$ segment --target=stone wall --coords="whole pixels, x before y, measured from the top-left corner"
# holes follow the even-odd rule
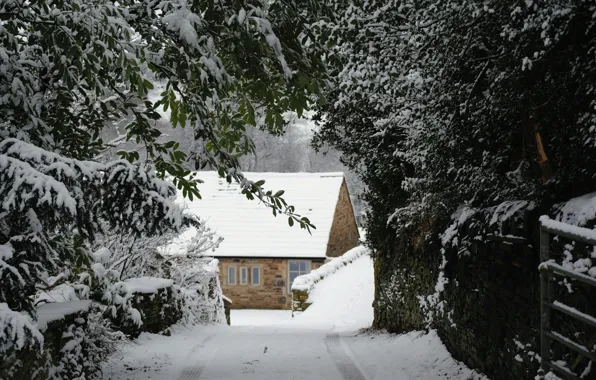
[[[330,233],[326,255],[328,257],[338,257],[359,244],[359,234],[349,193],[346,183],[344,179],[341,187]]]
[[[396,332],[415,330],[436,329],[447,348],[455,358],[484,373],[493,380],[533,379],[538,369],[540,315],[539,288],[538,216],[545,210],[519,210],[503,223],[494,221],[495,208],[477,213],[457,228],[452,243],[443,246],[439,236],[448,228],[451,221],[428,221],[412,228],[387,252],[378,252],[375,262],[376,289],[374,327]],[[437,292],[435,286],[442,271],[446,280],[443,292]],[[443,254],[446,262],[443,268]]]
[[[289,291],[288,276],[288,260],[275,258],[260,259],[219,258],[220,272],[220,281],[223,293],[232,300],[232,309],[291,309],[291,295]],[[231,266],[238,268],[243,267],[247,267],[249,272],[248,284],[240,284],[238,277],[235,285],[229,285],[227,279],[228,267]],[[251,267],[259,267],[261,274],[261,281],[259,285],[252,285],[251,276]],[[323,264],[323,259],[317,261],[311,260],[311,269],[315,269],[319,267]],[[239,269],[237,269],[237,276],[239,276]]]
[[[309,292],[306,290],[300,290],[292,289],[292,317],[297,312],[302,312],[306,310],[311,304],[308,300],[309,300]]]
[[[447,256],[446,275],[451,284],[447,286],[443,297],[446,307],[446,313],[438,322],[440,336],[454,357],[464,360],[468,365],[489,375],[493,380],[504,379],[533,379],[540,364],[533,353],[540,353],[540,288],[538,267],[539,263],[539,255],[529,244],[519,241],[504,240],[486,240],[471,243],[471,255],[459,255],[451,250]]]
[[[160,333],[165,332],[172,325],[178,322],[182,316],[181,304],[182,300],[174,286],[169,286],[157,290],[156,293],[150,292],[135,292],[132,297],[130,306],[138,310],[141,315],[142,320],[142,324],[138,325],[126,315],[126,311],[122,308],[118,308],[118,313],[116,317],[112,319],[115,328],[123,332],[130,337],[135,338],[139,336],[141,332]]]

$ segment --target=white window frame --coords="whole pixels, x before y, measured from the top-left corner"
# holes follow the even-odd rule
[[[255,267],[251,267],[251,285],[256,286],[260,285],[261,283],[261,268],[256,266]],[[255,284],[254,277],[254,271],[257,270],[258,272],[258,280]]]
[[[296,272],[289,269],[291,268],[290,264],[296,262],[298,263],[298,276],[310,273],[312,270],[312,261],[310,260],[288,260],[288,273],[287,271],[288,277],[287,276],[288,282],[288,288],[290,293],[291,291],[292,282],[290,281],[291,277],[291,272]],[[307,263],[307,267],[306,272],[302,273],[302,271],[300,271],[300,264],[301,262],[305,262]]]
[[[236,285],[237,283],[237,271],[235,266],[229,266],[227,272],[227,284],[230,285]],[[230,275],[232,269],[234,272],[234,282],[230,281]]]
[[[248,280],[248,275],[249,275],[247,267],[240,267],[239,274],[240,274],[239,278],[240,282],[240,285],[247,285],[249,281]],[[244,272],[245,276],[243,276],[243,272]]]

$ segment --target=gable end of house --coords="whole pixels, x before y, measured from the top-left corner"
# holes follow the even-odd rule
[[[335,257],[339,256],[358,245],[359,239],[359,234],[347,184],[344,177],[341,185],[336,205],[332,224],[329,235],[326,256],[329,257]]]

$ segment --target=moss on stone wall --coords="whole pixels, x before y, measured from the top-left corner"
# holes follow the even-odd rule
[[[437,221],[427,222],[417,226],[413,225],[408,229],[385,250],[377,252],[375,259],[375,298],[374,305],[375,313],[373,327],[385,329],[396,333],[426,328],[425,318],[420,306],[420,296],[432,294],[438,274],[438,268],[441,261],[439,235],[441,224]]]

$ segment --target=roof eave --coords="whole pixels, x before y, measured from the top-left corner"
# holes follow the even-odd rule
[[[328,256],[311,256],[307,257],[301,256],[233,256],[221,255],[222,256],[215,255],[211,256],[212,257],[218,259],[276,259],[299,260],[325,260]]]

